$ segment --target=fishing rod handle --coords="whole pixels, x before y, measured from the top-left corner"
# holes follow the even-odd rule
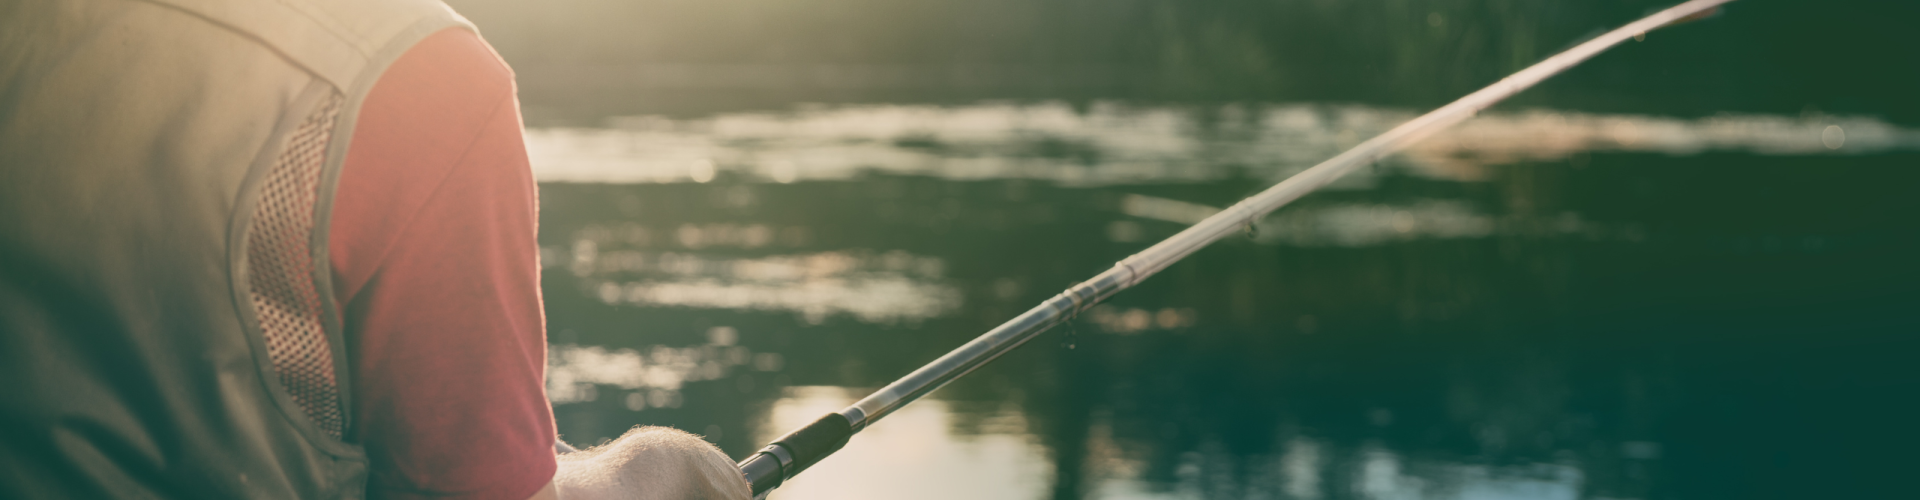
[[[738,464],[750,485],[756,497],[781,485],[786,480],[794,476],[838,450],[847,443],[853,433],[851,422],[840,413],[830,413],[805,426],[777,439],[765,448]]]

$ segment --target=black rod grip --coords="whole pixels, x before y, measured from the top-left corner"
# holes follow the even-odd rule
[[[785,478],[777,457],[763,451],[756,454],[743,461],[739,465],[750,486],[752,493],[758,498],[782,484]]]
[[[808,425],[775,440],[774,444],[780,445],[793,455],[793,461],[787,468],[786,475],[789,479],[838,450],[847,443],[853,433],[850,422],[843,416],[837,413],[830,413]]]

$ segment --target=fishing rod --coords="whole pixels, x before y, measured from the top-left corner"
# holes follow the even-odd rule
[[[1400,125],[1353,148],[1289,178],[1119,262],[1106,271],[1073,286],[838,412],[826,414],[812,423],[788,433],[738,464],[758,499],[842,447],[856,433],[915,400],[980,367],[1107,298],[1138,283],[1205,246],[1253,225],[1254,221],[1364,165],[1369,165],[1445,128],[1468,119],[1488,107],[1623,42],[1659,28],[1704,17],[1731,0],[1692,0],[1660,11],[1568,49],[1442,107]]]

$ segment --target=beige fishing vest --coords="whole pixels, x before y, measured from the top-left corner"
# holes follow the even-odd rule
[[[385,67],[431,32],[468,24],[436,0],[0,0],[0,498],[356,498],[364,496],[368,465],[362,449],[339,438],[352,426],[345,344],[329,285],[326,230],[333,190],[361,103]]]

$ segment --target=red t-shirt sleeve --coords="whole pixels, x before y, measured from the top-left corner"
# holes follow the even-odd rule
[[[549,482],[555,470],[553,419],[544,391],[545,339],[535,236],[537,196],[527,159],[510,70],[478,36],[461,28],[436,33],[413,47],[383,74],[361,108],[331,213],[329,247],[336,297],[343,310],[352,366],[353,422],[347,439],[364,444],[371,463],[369,496],[376,499],[455,498],[523,500]]]

